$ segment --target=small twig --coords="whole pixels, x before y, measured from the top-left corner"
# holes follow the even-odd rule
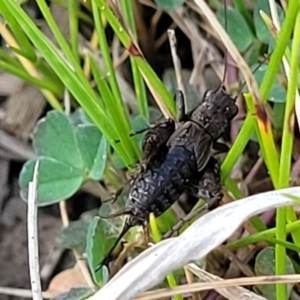
[[[196,84],[198,78],[200,73],[199,70],[203,70],[204,69],[203,67],[204,63],[203,62],[205,55],[205,51],[203,48],[198,54],[196,58],[194,63],[194,67],[190,76],[189,83],[189,84],[194,85]]]
[[[156,10],[154,14],[151,19],[150,24],[149,32],[151,37],[155,37],[157,33],[157,30],[158,24],[163,14],[163,10]]]
[[[291,175],[292,179],[293,178],[299,177],[300,171],[300,155],[299,157],[295,162],[292,168]]]
[[[174,66],[176,77],[178,89],[182,91],[184,94],[184,87],[183,78],[181,70],[181,63],[179,58],[177,54],[176,47],[177,49],[177,43],[175,35],[175,31],[172,29],[168,29],[168,36],[170,44],[171,52]]]
[[[78,252],[77,250],[73,249],[73,253],[79,268],[87,283],[89,287],[94,287],[94,283],[92,279],[88,269],[86,265],[85,261],[83,261],[81,256]],[[62,221],[64,227],[67,227],[69,224],[69,217],[68,217],[66,201],[61,201],[59,206],[60,208],[61,217]]]
[[[26,160],[34,158],[36,156],[31,147],[25,143],[21,142],[15,137],[0,129],[0,149],[4,149],[16,159],[14,160]]]
[[[188,266],[184,266],[184,270],[187,281],[188,284],[196,282],[194,280],[193,273],[189,270]],[[202,299],[199,293],[193,293],[191,294],[192,300],[200,300]]]
[[[165,31],[155,40],[154,49],[157,50],[165,43],[168,38],[168,36],[166,32]],[[169,29],[172,29],[177,27],[175,23],[173,22],[169,25]]]
[[[59,204],[60,211],[62,223],[63,225],[63,227],[68,227],[70,222],[69,223],[69,219],[67,211],[67,206],[66,201],[60,201]]]
[[[129,252],[131,252],[134,248],[140,244],[138,241],[135,241],[125,245],[124,248],[119,255],[115,261],[112,268],[110,273],[112,278],[118,271],[117,266],[121,266],[126,258],[127,258]]]
[[[64,105],[65,113],[68,117],[70,115],[71,107],[70,93],[69,93],[68,89],[65,88],[64,93]]]
[[[37,184],[38,176],[39,160],[37,160],[34,168],[33,181],[29,182],[28,195],[28,208],[27,221],[28,241],[29,263],[30,278],[31,284],[32,296],[33,300],[38,300],[42,299],[42,294],[40,276],[39,260],[38,241],[37,218]]]
[[[244,181],[245,185],[248,186],[253,180],[258,173],[262,166],[263,166],[264,162],[263,158],[261,156],[256,162],[246,177]]]
[[[179,121],[184,117],[185,113],[185,109],[187,106],[185,92],[183,79],[180,60],[177,54],[176,47],[177,43],[175,35],[175,31],[172,29],[168,29],[168,36],[170,44],[171,52],[174,66],[177,83],[177,88],[178,90],[175,97],[176,101],[177,115],[177,120]]]
[[[222,252],[222,254],[234,264],[244,275],[248,277],[252,277],[256,275],[254,273],[251,269],[247,263],[243,261],[235,254],[225,246],[224,245],[220,245],[219,248]]]

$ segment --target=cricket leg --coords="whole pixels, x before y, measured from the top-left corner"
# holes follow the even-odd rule
[[[194,217],[203,215],[204,214],[208,211],[208,206],[209,205],[205,204],[192,211],[187,215],[179,220],[177,224],[172,227],[163,237],[163,239],[165,239],[171,237],[175,232],[179,232],[179,231],[183,226],[194,218]]]
[[[173,119],[169,119],[164,122],[156,125],[149,129],[143,141],[142,148],[143,152],[143,156],[142,159],[147,162],[152,158],[154,158],[160,151],[163,147],[165,147],[168,140],[175,130],[175,122]]]
[[[127,183],[127,182],[122,186],[114,193],[112,197],[102,201],[102,203],[106,203],[112,201],[112,204],[115,203],[118,198],[122,193],[124,189],[124,185],[128,184]]]
[[[178,122],[181,122],[185,120],[186,118],[185,98],[183,92],[181,90],[177,90],[175,97],[176,106],[177,110],[177,118]]]
[[[215,158],[211,157],[210,158],[206,166],[199,174],[198,178],[198,182],[191,182],[191,185],[187,188],[187,192],[205,200],[207,202],[209,209],[211,209],[218,205],[223,196],[221,183],[220,172],[220,167],[218,162]]]
[[[219,203],[223,196],[221,189],[220,170],[218,161],[215,158],[211,157],[203,171],[198,174],[197,179],[193,182],[186,188],[186,192],[192,195],[202,199],[206,200],[206,204],[199,207],[192,211],[186,216],[180,219],[178,223],[169,230],[164,236],[165,239],[173,235],[173,233],[180,230],[182,226],[194,218],[195,216],[204,214],[206,212],[216,207]]]
[[[143,223],[142,227],[143,225],[144,238],[144,242],[147,247],[150,241],[149,225],[149,222],[148,221],[144,223]]]
[[[100,270],[104,265],[108,267],[110,261],[111,261],[114,250],[115,250],[119,243],[128,231],[131,229],[132,225],[130,224],[126,221],[122,230],[120,234],[113,245],[108,252],[102,261],[96,266],[95,271],[96,272]]]
[[[162,127],[163,128],[167,126],[168,126],[169,122],[175,121],[172,119],[168,119],[166,120],[165,120],[161,122],[154,124],[148,126],[140,130],[135,131],[130,133],[130,137],[132,137],[139,134],[149,131],[154,130],[158,127]]]
[[[215,150],[214,155],[222,153],[225,153],[229,151],[229,147],[224,143],[216,142],[214,142],[213,147],[214,152]]]

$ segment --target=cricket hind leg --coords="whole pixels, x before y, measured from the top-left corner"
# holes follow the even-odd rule
[[[215,158],[211,157],[203,171],[199,173],[196,180],[192,181],[186,189],[187,193],[202,199],[206,200],[206,204],[201,206],[196,209],[192,211],[186,216],[180,219],[178,223],[169,230],[162,238],[168,238],[172,236],[174,232],[179,231],[183,225],[190,221],[196,216],[204,214],[208,210],[215,208],[219,203],[223,196],[220,175],[220,169],[218,161]]]
[[[187,119],[185,103],[185,98],[183,92],[181,90],[177,90],[175,97],[176,106],[177,110],[177,118],[178,122],[182,122],[186,120]]]
[[[143,154],[142,158],[143,162],[149,163],[148,162],[155,157],[157,159],[158,156],[163,157],[167,150],[166,144],[171,136],[175,131],[175,120],[170,118],[164,121],[147,127],[138,131],[130,133],[131,137],[141,133],[146,132],[142,145]],[[174,98],[176,103],[177,113],[177,119],[179,123],[187,119],[185,104],[185,98],[183,92],[178,89]]]
[[[215,208],[219,203],[223,197],[221,181],[220,172],[220,166],[218,161],[211,156],[205,168],[199,173],[198,178],[195,183],[195,180],[191,182],[190,186],[186,190],[186,192],[203,199],[207,202],[208,208],[211,209]]]
[[[143,152],[143,156],[142,157],[143,161],[149,162],[153,158],[163,154],[166,147],[166,144],[171,135],[174,133],[175,129],[175,122],[172,118],[167,120],[154,126],[148,130],[143,141],[142,148]]]
[[[223,153],[227,153],[228,152],[230,148],[224,143],[218,142],[214,142],[213,145],[214,155]]]
[[[175,130],[175,121],[172,119],[168,119],[166,120],[149,126],[143,129],[137,131],[130,134],[131,137],[146,132],[146,134],[143,140],[142,145],[143,154],[142,157],[143,162],[146,163],[150,161],[150,159],[158,155],[165,146],[167,141],[172,134]]]
[[[205,204],[192,211],[187,215],[179,220],[176,225],[175,225],[163,236],[163,240],[164,239],[171,237],[175,232],[179,232],[179,231],[187,222],[191,221],[194,217],[198,215],[199,216],[203,214],[207,211],[207,204]]]
[[[143,158],[142,156],[143,161],[149,162],[149,160],[155,157],[166,148],[166,144],[171,135],[175,132],[175,121],[171,118],[162,122],[150,126],[141,130],[131,133],[130,136],[133,136],[140,133],[147,132],[143,141],[142,147],[143,153]],[[174,99],[176,103],[177,113],[177,119],[179,123],[187,119],[185,104],[185,98],[183,93],[181,90],[177,90],[176,94]]]
[[[149,219],[148,219],[143,222],[134,222],[133,220],[133,216],[132,211],[128,210],[125,210],[109,216],[103,218],[107,219],[122,215],[127,215],[126,219],[125,217],[125,222],[121,231],[121,232],[117,238],[113,245],[99,264],[95,267],[95,272],[99,271],[104,265],[108,267],[109,264],[112,260],[113,253],[116,248],[123,238],[133,226],[142,225],[143,227],[144,233],[144,237],[146,240],[146,246],[150,240],[149,235]]]
[[[128,224],[127,219],[125,223],[125,224],[120,234],[113,245],[110,249],[109,251],[103,259],[97,266],[95,269],[95,272],[99,271],[104,265],[108,267],[108,265],[111,260],[112,255],[117,246],[122,239],[125,235],[133,226],[129,223]]]
[[[117,200],[120,195],[121,195],[124,190],[125,186],[127,183],[127,182],[122,186],[109,198],[101,201],[103,203],[112,202],[113,205]]]

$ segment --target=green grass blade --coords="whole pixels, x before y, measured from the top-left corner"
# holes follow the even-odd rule
[[[30,61],[32,61],[33,58],[31,57],[30,56],[25,50],[24,52],[24,49],[19,48],[11,46],[9,46],[10,49],[18,55],[23,57]],[[34,60],[33,62],[35,62]]]
[[[71,48],[74,56],[77,61],[78,63],[80,58],[78,48],[79,43],[78,38],[78,12],[77,14],[78,9],[78,5],[77,0],[68,0],[69,23],[70,31],[70,36]]]
[[[291,162],[293,142],[295,116],[294,112],[295,98],[297,90],[297,81],[299,72],[298,67],[299,44],[300,38],[300,14],[299,12],[296,21],[293,41],[292,45],[291,58],[290,65],[291,65],[288,83],[287,92],[287,99],[285,109],[284,121],[282,138],[282,142],[280,162],[280,166],[279,185],[281,189],[289,185],[289,178],[291,167]]]
[[[138,107],[140,114],[144,116],[147,120],[149,120],[149,116],[148,107],[147,97],[145,85],[141,74],[139,69],[135,61],[131,56],[130,60],[132,71],[134,86],[135,91],[137,99]],[[126,19],[133,34],[135,39],[137,39],[136,27],[135,24],[134,15],[133,10],[134,12],[132,1],[130,0],[122,0],[121,2],[124,14]]]
[[[63,91],[60,86],[55,85],[51,82],[44,80],[38,79],[34,77],[29,74],[23,69],[19,67],[17,67],[11,64],[0,60],[0,69],[4,70],[24,80],[25,81],[30,83],[38,87],[38,88],[47,90],[57,95],[62,95]]]
[[[266,101],[270,92],[272,86],[280,66],[282,57],[292,32],[298,9],[299,5],[299,0],[291,0],[286,13],[286,17],[283,23],[282,29],[278,37],[277,43],[273,53],[272,53],[268,67],[260,87],[260,92],[264,101]],[[255,124],[253,117],[248,115],[241,129],[233,146],[230,150],[221,168],[222,174],[225,178],[228,176],[232,168],[241,154],[250,138],[253,131],[253,127]]]
[[[0,60],[16,68],[21,68],[25,73],[26,71],[22,64],[16,58],[11,56],[5,51],[1,49],[0,50]]]
[[[20,25],[19,23],[14,17],[8,8],[7,3],[9,1],[3,1],[3,2],[0,9],[1,13],[5,19],[8,23],[10,28],[16,39],[18,44],[22,45],[22,49],[25,57],[32,62],[37,60],[37,58],[34,50],[31,43],[29,41],[27,37],[21,29],[20,31]]]
[[[277,238],[267,238],[266,240],[271,243],[275,244],[276,246],[280,246],[286,249],[294,251],[298,253],[300,252],[300,247],[290,242],[288,242],[284,239],[285,240],[281,240]],[[286,274],[286,270],[285,268],[284,274]],[[285,257],[286,259],[286,256]],[[284,261],[285,263],[285,260]]]
[[[278,36],[278,39],[274,50],[270,58],[269,64],[264,77],[260,86],[260,91],[263,101],[267,101],[268,97],[274,81],[276,77],[281,64],[281,60],[290,39],[294,26],[298,10],[299,10],[299,0],[289,0],[288,6],[285,19],[282,25],[282,28]]]
[[[87,57],[89,61],[92,73],[92,74],[97,85],[98,91],[101,97],[101,101],[100,103],[103,109],[105,109],[105,106],[109,105],[110,102],[113,101],[113,96],[111,91],[99,67],[96,62],[92,56],[88,51],[87,53]]]
[[[93,19],[86,13],[81,10],[78,10],[77,8],[76,13],[77,18],[85,22],[90,25],[94,25]],[[66,1],[56,0],[51,0],[52,3],[55,3],[66,9],[68,9],[69,2],[68,4]],[[85,2],[81,2],[82,5],[87,7],[88,6],[86,0]]]
[[[98,6],[103,14],[106,18],[124,46],[126,47],[130,54],[136,62],[149,88],[154,95],[158,105],[164,113],[167,116],[175,118],[176,114],[175,105],[173,98],[168,91],[156,74],[150,66],[145,60],[139,50],[133,42],[131,38],[125,30],[121,24],[112,12],[107,5],[104,0],[93,0]]]
[[[55,85],[61,89],[63,90],[64,88],[64,86],[62,82],[55,72],[50,67],[47,63],[47,62],[43,60],[39,60],[35,66],[41,75],[42,73],[43,75],[43,79],[46,81],[51,81],[53,85]]]
[[[224,161],[221,166],[221,173],[223,182],[228,176],[229,176],[232,169],[243,152],[250,138],[253,131],[253,127],[255,122],[255,118],[252,114],[248,114],[240,131],[234,143],[230,149]]]
[[[258,109],[255,105],[250,95],[246,93],[245,98],[248,108],[249,114],[256,116],[257,122],[254,123],[254,127],[256,131],[257,137],[262,153],[264,160],[266,164],[272,181],[275,187],[278,182],[279,161],[275,144],[273,137],[272,131],[271,124],[265,120],[259,120],[258,114],[259,115]]]
[[[282,142],[280,162],[279,183],[278,182],[279,188],[288,187],[291,168],[292,149],[293,145],[294,123],[295,118],[294,111],[295,97],[297,90],[298,66],[298,61],[300,37],[300,12],[298,9],[298,14],[296,19],[293,42],[292,43],[291,58],[290,65],[291,65],[288,83],[287,94],[287,98],[285,110],[284,122],[282,138]],[[285,241],[286,237],[286,226],[287,208],[278,208],[276,218],[276,239],[279,240]],[[284,245],[276,244],[275,252],[276,262],[276,275],[280,275],[285,274],[285,264],[286,250]],[[286,294],[286,285],[276,285],[276,293],[279,300]],[[299,236],[295,236],[296,240]]]
[[[227,246],[229,249],[233,251],[239,248],[247,246],[261,241],[265,241],[268,238],[274,237],[276,234],[277,229],[276,227],[274,228],[268,229],[251,235],[233,242],[229,243]],[[287,224],[286,229],[286,233],[292,233],[296,231],[299,231],[300,227],[300,220],[295,220],[297,221]]]
[[[147,95],[144,81],[140,73],[140,71],[135,61],[130,56],[130,60],[132,69],[134,86],[135,92],[137,99],[139,113],[144,116],[148,121],[149,119],[149,113],[148,108]]]
[[[127,110],[123,102],[119,86],[116,77],[110,53],[102,20],[102,15],[99,9],[93,1],[92,3],[93,13],[97,32],[99,40],[99,44],[105,65],[106,69],[106,75],[108,80],[110,84],[111,91],[113,95],[113,99],[112,100],[107,107],[108,112],[110,116],[114,121],[117,129],[120,134],[120,139],[122,144],[127,145],[123,148],[125,148],[129,151],[135,152],[139,157],[140,152],[134,139],[130,139],[130,130],[131,132],[128,116]]]
[[[255,29],[253,23],[252,17],[243,0],[233,0],[233,2],[235,6],[244,18],[246,21],[253,34],[255,34]]]
[[[103,133],[125,164],[129,165],[133,163],[134,159],[133,156],[128,156],[123,150],[121,145],[114,142],[118,137],[113,126],[111,125],[111,121],[100,106],[99,101],[84,75],[80,67],[76,67],[76,70],[72,69],[66,62],[57,52],[53,45],[49,41],[38,29],[26,13],[13,1],[9,1],[7,3],[11,12],[19,21],[22,25],[23,30],[44,58],[52,68],[72,94],[74,97],[95,123]],[[0,0],[0,8],[2,3],[4,0]]]
[[[92,90],[89,83],[86,79],[80,65],[78,63],[72,51],[55,21],[45,1],[46,0],[36,0],[37,3],[45,19],[55,38],[57,42],[64,54],[68,61],[71,65],[74,70],[77,74],[78,77],[82,80],[82,84],[80,85],[84,85],[87,90],[90,91]]]

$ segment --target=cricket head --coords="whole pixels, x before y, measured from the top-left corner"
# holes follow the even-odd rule
[[[226,91],[225,87],[221,86],[220,88],[214,91],[207,91],[204,96],[203,102],[194,109],[190,114],[189,119],[197,123],[207,131],[211,135],[214,140],[216,140],[222,136],[229,128],[231,120],[236,116],[238,112],[238,108],[235,102],[235,99],[230,96]]]
[[[229,121],[230,121],[236,116],[238,112],[238,108],[236,104],[236,100],[229,95],[226,90],[224,86],[221,86],[218,90],[214,91],[209,91],[205,94],[204,98],[204,102],[206,102],[209,104],[213,105],[215,108],[216,113]]]

